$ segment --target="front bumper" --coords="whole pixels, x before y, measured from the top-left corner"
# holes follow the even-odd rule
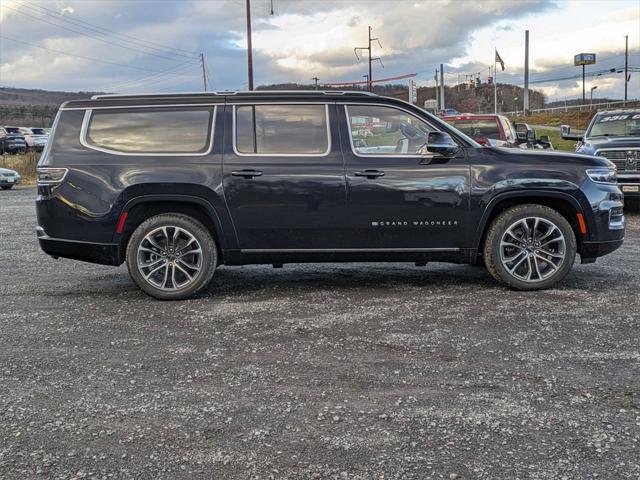
[[[21,176],[18,175],[10,177],[0,176],[0,186],[2,186],[17,185],[21,180]]]

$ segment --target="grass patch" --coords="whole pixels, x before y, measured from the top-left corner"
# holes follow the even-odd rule
[[[572,140],[566,140],[562,139],[560,135],[560,131],[556,129],[550,129],[536,128],[536,134],[538,138],[543,135],[548,135],[551,142],[556,150],[575,152],[576,146],[576,141]]]
[[[36,184],[36,166],[40,156],[40,152],[32,151],[28,151],[26,154],[13,155],[9,154],[0,155],[0,167],[6,168],[17,171],[22,178],[21,183],[26,184]]]

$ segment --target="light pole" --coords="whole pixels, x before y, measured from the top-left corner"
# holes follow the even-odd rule
[[[590,104],[593,105],[593,91],[598,88],[597,85],[595,85],[590,88]]]
[[[250,0],[246,0],[246,18],[247,40],[247,52],[248,74],[248,90],[252,91],[254,87],[253,80],[253,69],[252,46],[251,16],[251,7]]]

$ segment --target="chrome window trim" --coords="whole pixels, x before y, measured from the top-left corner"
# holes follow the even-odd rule
[[[332,141],[330,129],[329,104],[325,102],[274,102],[267,101],[263,102],[259,102],[237,103],[229,104],[232,108],[232,145],[235,155],[241,157],[326,157],[331,153],[332,147]],[[327,140],[327,151],[320,153],[242,153],[238,151],[236,144],[236,108],[240,106],[272,105],[270,104],[289,105],[324,105],[325,109],[326,128]]]
[[[364,103],[354,103],[350,102],[346,103],[339,102],[344,108],[347,126],[351,149],[353,154],[358,157],[365,158],[378,158],[391,157],[414,158],[424,158],[424,156],[419,154],[398,154],[394,153],[364,154],[357,152],[354,145],[348,110],[348,106],[378,106],[400,110],[423,122],[436,131],[441,131],[430,123],[419,117],[414,113],[399,106],[382,103],[372,103],[368,102]]]
[[[214,144],[215,124],[217,116],[217,105],[214,105],[210,121],[210,125],[211,131],[209,139],[208,148],[203,152],[188,153],[182,152],[176,152],[172,153],[168,152],[149,153],[143,152],[124,152],[111,149],[90,144],[87,140],[88,128],[93,109],[87,109],[85,112],[80,132],[80,143],[86,148],[97,151],[114,155],[125,156],[169,157],[182,156],[195,157],[208,155],[212,152]],[[165,108],[182,107],[183,105],[170,105],[165,106],[160,106],[160,108]],[[138,107],[121,106],[115,108],[126,109],[138,108]],[[210,107],[212,105],[198,105]]]
[[[606,147],[604,148],[600,148],[595,151],[594,154],[595,155],[602,151],[636,151],[640,152],[640,147],[612,147],[608,148]]]

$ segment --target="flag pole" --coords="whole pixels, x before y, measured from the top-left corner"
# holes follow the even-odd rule
[[[497,114],[497,48],[496,50],[494,46],[494,76],[493,80],[494,84],[494,114]]]

